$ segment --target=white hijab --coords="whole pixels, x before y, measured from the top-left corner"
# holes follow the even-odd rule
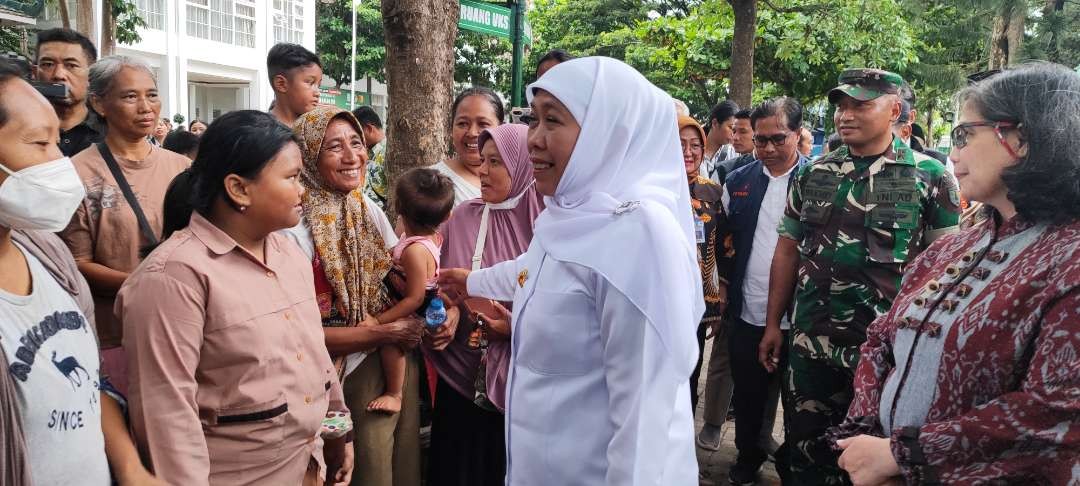
[[[534,239],[553,259],[582,265],[599,273],[629,299],[646,316],[677,363],[689,373],[697,359],[695,332],[705,309],[692,222],[692,212],[672,98],[631,67],[615,59],[589,56],[558,64],[525,90],[530,103],[537,89],[545,90],[564,104],[582,128],[573,152],[553,197],[545,197],[546,209],[535,221]]]

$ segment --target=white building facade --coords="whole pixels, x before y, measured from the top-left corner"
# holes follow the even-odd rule
[[[281,42],[297,43],[315,52],[316,0],[134,0],[147,25],[139,30],[141,41],[133,45],[117,44],[115,53],[135,57],[148,63],[156,74],[163,103],[161,115],[171,119],[177,114],[184,115],[185,124],[196,118],[208,123],[225,112],[240,109],[268,110],[273,97],[267,74],[266,55],[272,46]],[[94,0],[96,13],[100,16],[102,0]]]
[[[156,75],[162,102],[161,116],[172,119],[178,114],[184,116],[184,126],[196,119],[209,123],[222,114],[239,109],[267,110],[274,98],[267,74],[266,55],[273,45],[284,42],[299,44],[316,53],[316,0],[133,0],[147,26],[139,29],[140,41],[134,45],[116,44],[115,53],[135,57],[148,63]],[[387,100],[387,87],[375,80],[358,79],[350,91],[348,85],[337,88],[329,78],[323,77],[321,102],[348,108],[352,97],[355,106],[370,105],[385,119]],[[58,7],[48,3],[34,28],[43,29],[60,26]],[[101,0],[94,0],[95,24],[101,25]],[[75,12],[74,0],[67,0],[70,11]],[[91,40],[101,44],[99,38]]]

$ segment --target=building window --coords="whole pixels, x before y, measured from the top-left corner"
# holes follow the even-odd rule
[[[165,24],[165,0],[136,0],[136,4],[139,14],[146,23],[146,28],[157,30],[164,30]]]
[[[272,12],[274,27],[274,37],[275,43],[287,43],[302,44],[303,40],[304,8],[302,0],[274,0]]]
[[[187,0],[187,32],[189,36],[246,47],[255,47],[255,11],[254,0]]]
[[[255,7],[253,3],[243,2],[238,0],[235,5],[235,44],[246,47],[255,47]]]

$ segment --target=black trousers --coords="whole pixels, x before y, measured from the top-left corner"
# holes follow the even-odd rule
[[[428,486],[503,486],[505,482],[506,466],[503,414],[485,410],[474,404],[470,397],[465,397],[440,378],[436,390],[436,401],[433,413],[427,482]]]
[[[729,340],[729,350],[732,374],[734,381],[734,395],[738,397],[738,405],[735,409],[735,443],[738,451],[737,464],[755,469],[767,460],[767,452],[763,449],[761,440],[763,424],[773,422],[766,419],[765,413],[776,413],[768,406],[770,389],[780,387],[783,371],[787,366],[787,331],[783,331],[784,339],[776,372],[770,374],[758,361],[758,347],[766,328],[752,325],[741,319],[736,319],[732,322]]]

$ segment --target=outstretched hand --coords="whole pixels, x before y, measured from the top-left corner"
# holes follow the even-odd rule
[[[448,298],[457,303],[468,296],[467,285],[467,280],[471,270],[455,268],[456,269],[440,269],[438,281],[441,288]]]

